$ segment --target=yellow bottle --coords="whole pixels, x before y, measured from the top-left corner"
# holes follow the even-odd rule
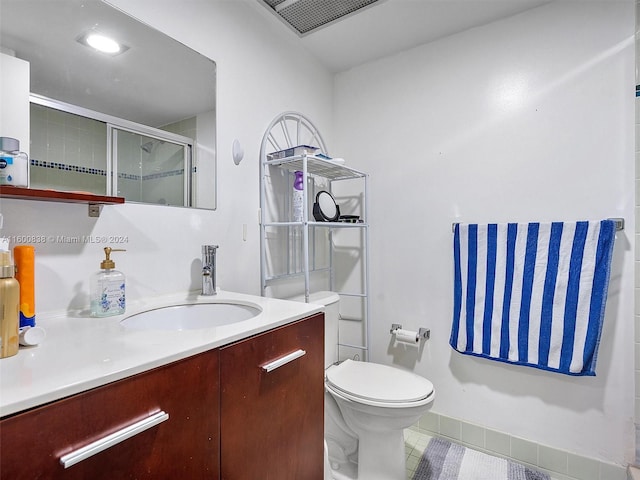
[[[0,358],[4,358],[18,354],[19,344],[19,294],[20,290],[18,281],[14,278],[15,268],[11,260],[11,255],[9,251],[0,251]]]

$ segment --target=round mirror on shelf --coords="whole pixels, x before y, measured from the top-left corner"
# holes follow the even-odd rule
[[[316,194],[316,200],[313,206],[313,215],[316,221],[336,222],[340,216],[340,210],[333,197],[330,192],[322,190]]]

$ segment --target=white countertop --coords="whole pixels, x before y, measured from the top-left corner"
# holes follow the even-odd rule
[[[21,347],[17,355],[0,360],[0,416],[8,415],[74,394],[206,351],[291,322],[322,311],[323,306],[221,291],[214,296],[200,296],[195,293],[167,296],[139,301],[127,306],[127,312],[123,315],[101,318],[60,315],[37,315],[37,326],[45,328],[47,336],[42,344],[34,347]],[[263,311],[254,318],[232,324],[204,329],[175,331],[134,331],[126,329],[120,324],[121,320],[134,314],[159,307],[189,303],[210,303],[214,302],[247,304],[257,306]]]

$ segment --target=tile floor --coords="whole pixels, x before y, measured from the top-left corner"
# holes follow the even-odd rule
[[[418,466],[421,457],[429,442],[432,437],[429,434],[417,427],[411,427],[404,431],[407,480],[412,480],[414,474]]]
[[[412,427],[404,430],[407,478],[408,480],[412,479],[421,457],[429,442],[432,437],[422,431],[416,427]]]

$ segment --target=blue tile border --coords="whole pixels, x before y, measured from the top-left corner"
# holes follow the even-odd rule
[[[152,174],[142,176],[142,180],[149,180],[174,176],[184,175],[184,169],[176,169],[178,170],[174,170],[165,172],[160,172]]]
[[[106,170],[66,164],[57,162],[51,162],[34,159],[30,159],[30,166],[69,171],[86,174],[106,176]]]
[[[36,167],[70,171],[78,173],[94,175],[106,176],[106,170],[66,164],[57,162],[51,162],[34,159],[30,159],[30,165]],[[179,176],[184,174],[184,169],[178,169],[174,170],[146,175],[139,175],[124,173],[118,173],[118,179],[137,180],[150,180],[175,176]],[[191,172],[196,173],[196,167],[193,167]]]

